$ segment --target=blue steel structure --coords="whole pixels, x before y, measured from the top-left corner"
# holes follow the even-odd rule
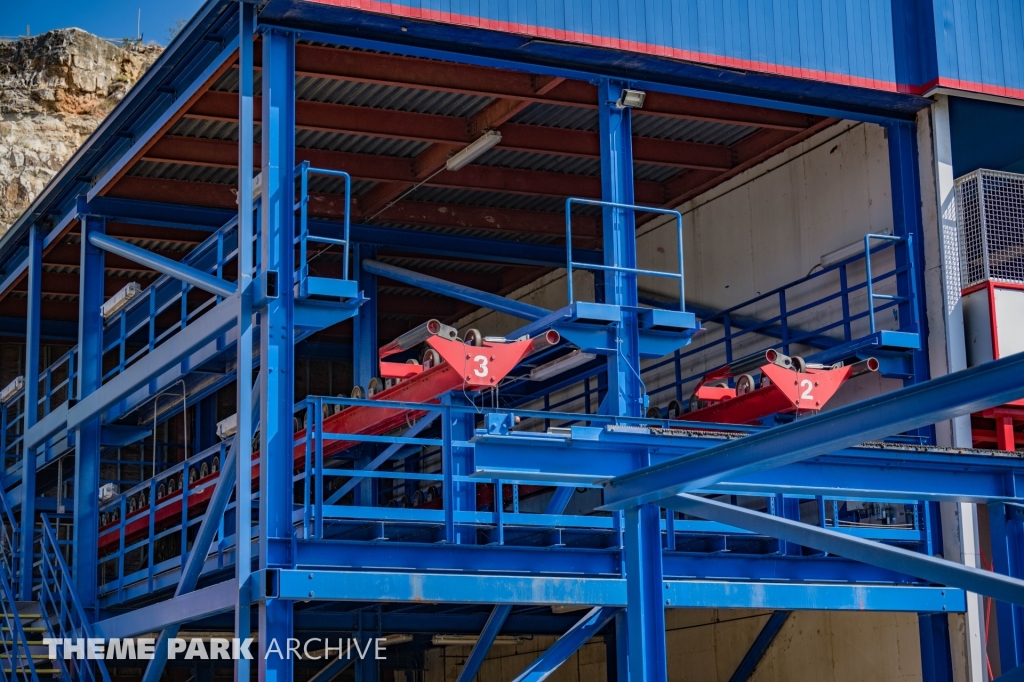
[[[572,42],[524,45],[512,24],[440,25],[430,7],[378,13],[295,0],[254,3],[211,0],[78,155],[0,242],[0,296],[24,289],[24,323],[4,307],[0,331],[25,343],[24,385],[0,405],[4,541],[0,582],[7,636],[5,677],[38,680],[16,603],[36,601],[51,636],[129,637],[160,630],[159,648],[142,679],[165,675],[168,639],[189,630],[258,634],[258,656],[232,662],[236,679],[330,679],[349,664],[284,660],[267,652],[289,637],[415,635],[404,668],[415,671],[430,633],[480,634],[459,679],[471,680],[500,632],[560,635],[516,680],[542,680],[598,632],[609,634],[609,672],[620,680],[667,680],[665,608],[762,608],[776,611],[732,679],[746,679],[792,610],[810,609],[918,612],[926,679],[951,679],[947,613],[965,611],[967,591],[997,598],[1002,671],[1024,666],[1021,459],[996,452],[938,448],[931,424],[1023,397],[1024,358],[1012,356],[950,376],[931,378],[925,349],[924,254],[914,113],[928,101],[899,90],[904,57],[874,60],[880,74],[795,83],[784,68],[710,79],[662,52],[621,62]],[[725,310],[705,310],[685,298],[680,202],[830,125],[839,116],[886,126],[895,233],[866,236],[864,252]],[[687,358],[710,349],[732,363],[734,344],[752,341],[825,364],[874,356],[903,389],[788,423],[733,427],[681,421],[665,410],[692,385]],[[412,327],[438,299],[413,296],[408,286],[445,297],[447,319],[481,306],[524,320],[508,339],[557,330],[566,343],[529,359],[496,392],[453,390],[427,403],[343,395],[376,376],[378,346]],[[941,559],[938,502],[989,504],[996,572],[981,571]],[[486,277],[521,270],[528,279],[564,266],[596,272],[593,302],[567,291],[568,306],[553,311],[502,296],[524,277],[488,289]],[[507,155],[474,165],[470,185],[443,167],[447,158],[490,128],[504,131],[500,154],[563,155],[591,170],[574,174]],[[312,93],[315,79],[445,93],[440,99],[360,119],[370,102]],[[654,213],[678,220],[678,270],[656,273],[637,264],[637,225]],[[650,120],[659,117],[723,125],[719,142],[660,141],[689,160],[657,157]],[[77,251],[77,311],[62,318],[46,264],[68,246]],[[301,364],[312,353],[350,354],[350,385],[314,392]],[[383,433],[331,431],[331,418],[346,410],[402,412],[406,425]],[[311,132],[404,140],[421,146],[377,154],[358,144],[316,141]],[[898,526],[849,524],[853,501],[903,510]],[[113,679],[120,675],[108,661],[62,662],[65,679]],[[529,380],[529,373],[571,349],[590,354],[588,361],[549,379]],[[121,287],[126,269],[147,281],[142,293],[105,317],[104,302]],[[597,115],[551,136],[551,107]],[[641,288],[651,275],[677,279],[677,299]],[[842,311],[832,321],[808,330],[802,315],[831,306]],[[355,680],[380,680],[380,661],[356,659]],[[233,411],[236,431],[218,444],[210,427]],[[626,88],[649,92],[643,110],[622,104]],[[173,258],[155,252],[160,237],[188,245]],[[690,349],[699,321],[722,335]],[[515,224],[519,240],[501,239],[486,223]],[[834,279],[838,287],[810,299],[798,292]],[[447,263],[497,267],[480,278]],[[43,360],[43,346],[63,341],[58,360]],[[884,32],[895,43],[906,27],[893,19]],[[120,487],[110,500],[96,494],[107,481]],[[549,606],[587,606],[586,611],[557,614]],[[503,191],[534,203],[492,200]],[[881,256],[892,256],[890,270],[871,269]],[[461,203],[443,192],[477,193]],[[440,224],[431,204],[455,222]],[[407,286],[396,305],[392,284]]]

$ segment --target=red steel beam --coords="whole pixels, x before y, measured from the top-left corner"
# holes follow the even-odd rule
[[[488,127],[497,127],[504,137],[497,147],[502,149],[594,159],[600,159],[600,141],[597,132],[511,123],[495,123],[494,110],[489,108],[473,119],[320,102],[298,101],[296,105],[296,127],[305,130],[390,138],[459,146],[470,143]],[[734,165],[733,154],[727,146],[640,137],[634,137],[634,160],[639,163],[691,168],[726,170]],[[237,96],[232,93],[209,91],[186,113],[186,118],[232,122],[237,122]],[[260,122],[260,98],[256,97],[254,114],[256,122]],[[499,100],[501,110],[507,107],[508,100]]]
[[[442,171],[425,182],[430,186],[478,190],[537,196],[601,198],[601,182],[599,177],[542,171],[511,169],[490,166],[470,165],[457,172]],[[416,183],[419,175],[409,159],[376,155],[318,150],[296,149],[296,162],[308,160],[313,166],[347,171],[355,178],[380,182]],[[153,146],[143,159],[148,161],[228,168],[234,168],[237,151],[237,142],[173,136],[166,136]],[[634,186],[638,203],[661,205],[664,201],[664,190],[659,183],[637,181]],[[260,146],[256,145],[254,154],[260,154]]]

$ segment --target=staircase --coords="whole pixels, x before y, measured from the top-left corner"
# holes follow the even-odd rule
[[[17,601],[18,587],[23,577],[19,574],[20,526],[5,492],[0,487],[0,668],[3,680],[33,682],[48,679],[82,682],[111,682],[103,660],[64,660],[62,647],[57,647],[57,660],[50,660],[48,646],[43,644],[43,638],[74,639],[93,637],[91,625],[77,597],[68,567],[48,516],[41,514],[36,544],[38,548],[37,573],[26,578],[32,581],[38,601]]]
[[[52,677],[63,678],[63,672],[57,661],[49,659],[48,648],[43,642],[43,638],[49,636],[42,620],[38,602],[14,602],[14,609],[7,608],[6,589],[4,601],[2,633],[0,637],[0,665],[6,679],[35,681]]]

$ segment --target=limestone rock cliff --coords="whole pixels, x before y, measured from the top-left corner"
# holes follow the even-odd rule
[[[118,46],[79,29],[72,28],[53,31],[34,37],[0,43],[0,236],[9,227],[161,53],[161,47],[129,44]]]

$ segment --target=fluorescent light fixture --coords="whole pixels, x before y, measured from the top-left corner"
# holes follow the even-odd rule
[[[142,290],[139,284],[135,282],[130,282],[116,294],[103,304],[101,311],[101,315],[104,320],[108,319],[124,308],[131,300],[141,293]]]
[[[431,640],[433,646],[473,646],[478,642],[479,637],[475,635],[434,635]],[[494,639],[492,646],[512,645],[516,645],[520,644],[524,641],[522,637],[510,636],[499,636]]]
[[[0,403],[5,404],[9,401],[20,391],[25,387],[25,380],[24,376],[18,376],[4,388],[0,392]]]
[[[457,171],[467,165],[500,142],[502,138],[501,132],[495,130],[489,130],[473,142],[447,160],[445,168],[449,171]]]
[[[530,380],[535,381],[542,381],[575,368],[588,362],[596,358],[596,354],[585,353],[578,349],[567,355],[535,368],[531,372],[529,376]]]
[[[225,440],[233,436],[237,433],[237,413],[235,413],[216,424],[216,436],[222,440]]]
[[[629,89],[623,89],[619,99],[615,104],[620,108],[633,108],[642,109],[646,95],[644,91]]]

